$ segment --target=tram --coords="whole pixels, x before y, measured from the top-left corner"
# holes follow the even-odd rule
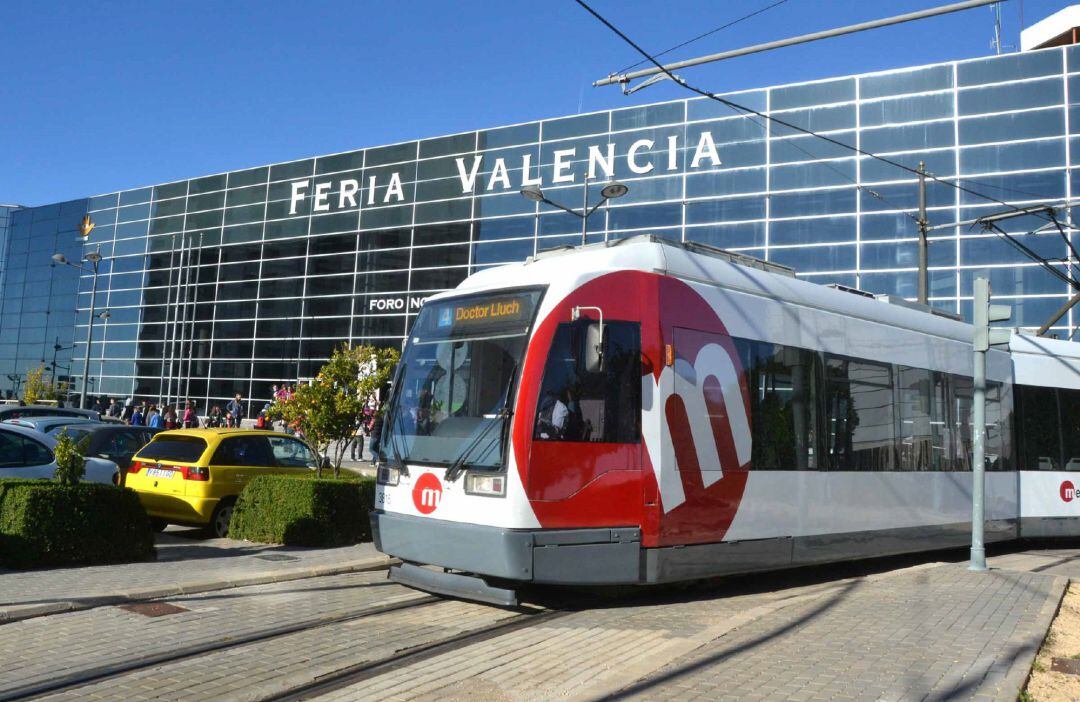
[[[544,252],[520,263],[485,270],[426,302],[411,329],[395,379],[380,442],[373,530],[378,550],[402,560],[390,577],[421,589],[505,604],[515,603],[515,583],[595,585],[667,582],[958,546],[969,543],[971,508],[972,328],[953,315],[894,298],[796,279],[791,269],[707,246],[640,237]],[[1080,467],[1080,344],[1014,335],[1015,350],[990,350],[987,360],[986,541],[1080,533],[1069,470]]]

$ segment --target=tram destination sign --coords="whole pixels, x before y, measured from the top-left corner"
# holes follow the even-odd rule
[[[479,297],[428,304],[432,307],[429,325],[435,328],[426,330],[429,333],[433,331],[439,335],[457,335],[497,329],[518,328],[528,324],[532,319],[538,294],[534,291]]]
[[[624,153],[617,154],[616,144],[611,142],[555,148],[551,153],[550,163],[534,164],[534,153],[523,153],[519,158],[491,157],[482,153],[456,157],[454,163],[462,194],[504,192],[529,186],[557,186],[577,183],[578,175],[573,168],[575,162],[585,162],[588,180],[613,179],[617,161],[623,162],[630,173],[640,176],[680,170],[680,151],[686,150],[687,170],[714,168],[723,165],[711,130],[704,130],[689,144],[683,144],[681,135],[671,135],[662,140],[643,138],[633,141]],[[327,212],[369,206],[389,205],[407,201],[405,184],[412,180],[413,167],[404,167],[405,179],[398,170],[387,173],[383,167],[377,175],[321,179],[302,179],[291,181],[290,214],[297,214],[300,204],[310,197],[312,212]]]

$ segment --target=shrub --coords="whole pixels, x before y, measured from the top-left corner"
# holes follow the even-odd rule
[[[85,474],[85,459],[79,446],[72,437],[63,431],[58,438],[54,451],[57,467],[54,474],[55,478],[61,485],[72,486],[78,484]]]
[[[153,534],[147,515],[135,492],[108,485],[85,483],[68,486],[45,480],[0,480],[0,562],[15,567],[79,564],[100,564],[150,560],[155,557]]]
[[[369,478],[355,479],[321,479],[293,476],[260,476],[250,481],[241,494],[230,521],[229,537],[259,542],[301,546],[332,546],[352,544],[371,539],[369,513],[374,507],[375,481]]]

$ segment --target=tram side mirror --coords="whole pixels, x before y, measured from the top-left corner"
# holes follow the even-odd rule
[[[585,329],[585,333],[584,366],[586,371],[590,373],[600,373],[603,369],[603,327],[601,323],[589,323]]]

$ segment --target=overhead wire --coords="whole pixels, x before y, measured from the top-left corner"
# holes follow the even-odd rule
[[[789,0],[777,0],[776,2],[733,20],[711,30],[701,34],[670,48],[655,54],[654,57],[659,57],[670,53],[718,32],[745,21],[787,2]],[[643,59],[618,71],[618,73],[624,73],[645,63],[647,63],[647,59]]]
[[[874,159],[914,175],[923,175],[929,180],[996,204],[1015,212],[1024,212],[1020,207],[964,186],[958,182],[954,183],[929,173],[921,173],[916,169],[889,158],[881,156],[787,121],[734,102],[710,92],[692,85],[675,75],[618,28],[583,0],[574,0],[577,4],[645,58],[641,63],[650,62],[672,81],[690,91],[724,105],[737,112],[755,116],[834,145]],[[1056,277],[1065,276],[1049,260],[1040,256],[1008,234],[1004,239],[1026,256],[1039,263],[1043,268]],[[1066,275],[1063,279],[1074,289],[1080,290],[1080,282]],[[1000,235],[1005,233],[999,226],[990,227]],[[1044,221],[1054,223],[1051,218],[1043,216]],[[856,183],[857,189],[863,187]]]

